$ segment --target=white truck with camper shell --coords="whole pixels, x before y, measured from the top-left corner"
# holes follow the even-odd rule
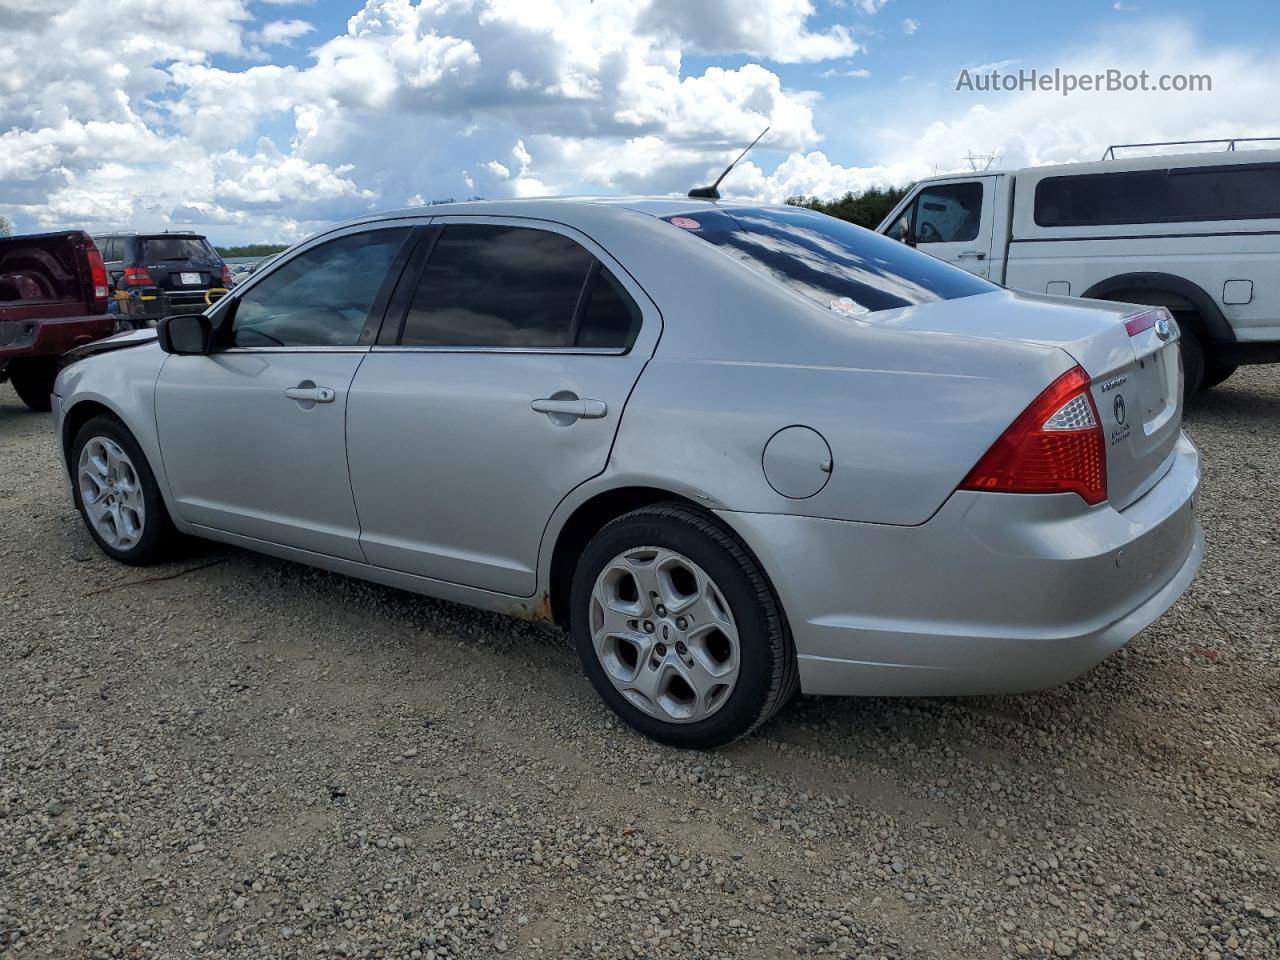
[[[1258,139],[1112,146],[1098,162],[943,175],[919,181],[877,230],[1004,286],[1035,293],[1164,306],[1179,320],[1187,393],[1223,382],[1242,364],[1280,362],[1280,149],[1257,149]],[[1204,148],[1217,144],[1225,150],[1117,158],[1117,151]]]

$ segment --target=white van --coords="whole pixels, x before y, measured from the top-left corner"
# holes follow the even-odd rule
[[[1280,362],[1280,150],[1235,149],[1246,141],[1223,141],[1228,150],[941,176],[920,180],[877,230],[1005,286],[1040,293],[1167,306],[1180,322],[1187,390],[1212,387],[1229,377],[1239,364]],[[1141,148],[1174,147],[1179,144],[1137,144]]]

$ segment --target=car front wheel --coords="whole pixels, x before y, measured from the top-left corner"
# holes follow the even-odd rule
[[[159,562],[168,558],[179,537],[171,522],[152,471],[135,439],[117,419],[103,415],[89,420],[78,432],[72,447],[70,462],[75,503],[91,535],[102,550],[115,560],[132,565],[142,565]]]
[[[795,650],[780,606],[760,567],[741,543],[713,517],[676,503],[641,508],[616,519],[602,529],[584,551],[574,575],[571,596],[571,629],[585,671],[602,698],[626,721],[653,739],[676,746],[710,749],[745,735],[767,721],[798,688]]]

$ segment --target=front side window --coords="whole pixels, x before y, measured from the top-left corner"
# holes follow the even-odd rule
[[[265,276],[238,300],[232,327],[232,344],[239,347],[356,346],[371,308],[391,264],[410,231],[405,227],[370,231],[341,237],[305,251]]]
[[[545,230],[493,224],[445,224],[425,266],[407,314],[400,342],[406,346],[500,348],[628,347],[640,322],[638,308],[609,272],[582,246],[566,236]]]
[[[992,292],[1000,288],[963,270],[880,235],[835,218],[799,208],[731,208],[703,209],[666,219],[715,245],[750,267],[822,306],[844,314],[861,314]]]
[[[914,240],[920,244],[944,242],[970,242],[978,236],[983,196],[983,184],[976,182],[967,183],[940,184],[923,189],[916,201]]]

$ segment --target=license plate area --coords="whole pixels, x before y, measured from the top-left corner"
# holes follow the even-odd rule
[[[195,272],[183,272],[179,274],[179,280],[182,285],[199,285],[201,282],[201,277],[199,273]]]

